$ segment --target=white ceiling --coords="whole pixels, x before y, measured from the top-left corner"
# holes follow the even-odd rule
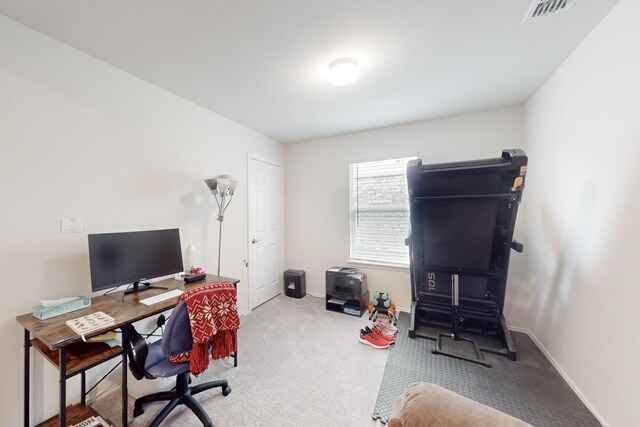
[[[522,21],[533,0],[100,0],[0,0],[0,13],[130,73],[277,140],[291,142],[524,103],[619,0],[578,0],[570,10],[526,24]],[[351,56],[361,64],[361,78],[348,87],[332,87],[325,78],[326,68],[333,58]]]

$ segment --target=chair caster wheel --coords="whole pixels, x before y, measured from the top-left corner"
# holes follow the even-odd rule
[[[226,396],[230,394],[232,390],[231,389],[229,386],[225,386],[227,387],[222,388],[222,395],[225,396]]]
[[[144,409],[142,405],[135,405],[134,408],[133,412],[133,416],[136,417],[141,415],[144,413]]]

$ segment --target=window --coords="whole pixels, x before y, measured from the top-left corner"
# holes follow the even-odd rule
[[[405,157],[386,160],[350,164],[350,209],[351,231],[351,259],[355,261],[364,261],[395,265],[409,265],[408,249],[403,242],[409,231],[409,211],[406,176],[406,163],[417,157]]]

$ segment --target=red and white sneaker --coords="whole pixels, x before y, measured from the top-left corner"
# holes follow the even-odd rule
[[[360,336],[359,341],[364,344],[369,345],[375,348],[382,349],[388,348],[390,344],[388,340],[386,340],[381,337],[374,331],[373,331],[367,327],[363,330],[360,331]]]
[[[380,330],[383,335],[394,336],[397,332],[398,331],[397,327],[391,324],[392,323],[385,322],[381,320],[377,320],[374,324],[374,328]]]
[[[380,338],[387,341],[391,344],[395,343],[395,337],[396,336],[387,334],[382,330],[376,326],[374,326],[373,329],[368,328],[370,327],[365,327],[364,331],[367,332],[373,330],[373,332],[377,334]]]
[[[385,331],[381,330],[376,326],[373,327],[373,332],[374,332],[379,335],[378,336],[384,340],[390,341],[389,342],[389,344],[392,344],[396,342],[396,338],[395,335],[388,335]]]

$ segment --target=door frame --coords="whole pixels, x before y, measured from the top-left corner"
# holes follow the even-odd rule
[[[248,292],[248,308],[249,312],[253,309],[252,304],[252,277],[251,270],[253,263],[251,256],[251,202],[251,186],[250,175],[251,161],[254,160],[269,164],[280,168],[280,214],[279,218],[280,224],[280,237],[281,246],[278,255],[278,266],[282,271],[284,264],[284,173],[284,168],[283,164],[268,158],[253,154],[249,151],[247,154],[247,174],[246,178],[247,182],[247,239],[246,243],[247,247],[247,259],[248,263],[247,268]],[[276,271],[279,285],[279,291],[276,296],[282,293],[283,279],[280,271]]]

